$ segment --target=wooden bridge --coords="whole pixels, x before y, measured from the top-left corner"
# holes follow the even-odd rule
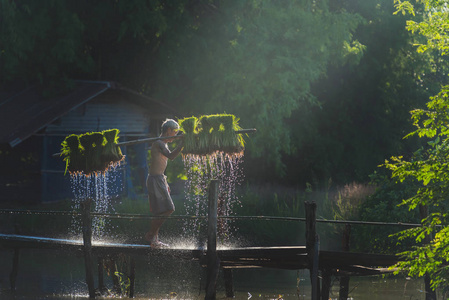
[[[324,251],[319,249],[319,237],[316,233],[315,203],[305,203],[306,213],[306,246],[265,247],[252,247],[217,249],[216,245],[217,231],[217,212],[218,182],[212,181],[209,192],[208,231],[207,249],[152,249],[149,245],[135,244],[103,243],[92,242],[90,203],[86,201],[82,206],[83,230],[83,240],[75,240],[27,236],[15,234],[0,234],[0,248],[14,250],[13,266],[11,274],[11,288],[14,289],[18,271],[18,264],[20,248],[59,249],[84,253],[87,285],[90,297],[95,299],[93,256],[101,257],[120,253],[128,255],[131,259],[130,282],[130,298],[134,295],[135,268],[133,257],[138,256],[168,256],[180,259],[198,261],[201,266],[207,268],[206,299],[215,299],[215,289],[220,267],[224,274],[226,293],[228,297],[233,297],[232,276],[232,269],[239,268],[270,268],[294,270],[303,269],[309,269],[312,283],[312,294],[311,299],[329,299],[331,276],[341,276],[343,285],[340,289],[340,299],[346,299],[349,288],[349,276],[376,275],[393,272],[388,268],[398,262],[398,256],[388,255],[330,251]],[[98,267],[100,290],[103,283],[103,275]]]
[[[216,253],[220,266],[225,274],[225,284],[228,297],[232,297],[233,293],[232,282],[232,268],[268,268],[294,270],[310,268],[306,246],[282,246],[280,247],[252,247],[217,249]],[[347,276],[378,275],[392,272],[387,268],[379,268],[371,266],[391,266],[397,262],[397,257],[392,255],[367,254],[359,253],[328,251],[319,251],[318,263],[328,271],[326,276]],[[198,261],[203,267],[207,267],[207,249],[152,249],[149,245],[135,244],[103,243],[93,243],[91,249],[92,256],[100,257],[113,254],[125,254],[131,257],[138,256],[166,256],[181,259]],[[0,234],[0,244],[2,248],[17,251],[15,260],[18,260],[18,249],[34,248],[83,253],[85,249],[83,240],[75,240],[39,237],[10,234]],[[131,286],[130,295],[132,298],[134,291],[135,267],[130,270]],[[13,261],[13,266],[11,288],[15,290],[15,281],[18,271]]]

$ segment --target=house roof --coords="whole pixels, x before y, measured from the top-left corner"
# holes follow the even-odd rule
[[[7,143],[12,147],[17,145],[32,135],[45,127],[70,111],[91,100],[107,91],[115,90],[117,92],[126,94],[133,101],[146,107],[149,103],[160,108],[159,111],[164,111],[172,113],[176,113],[170,106],[137,92],[121,86],[113,82],[105,81],[75,81],[75,88],[66,95],[52,98],[44,98],[40,92],[38,86],[33,86],[16,93],[0,93],[0,143]]]

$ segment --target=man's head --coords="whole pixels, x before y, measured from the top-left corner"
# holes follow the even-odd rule
[[[162,135],[168,135],[169,132],[172,136],[176,134],[179,129],[179,125],[175,120],[171,119],[166,119],[162,124],[161,129]],[[172,134],[173,133],[175,134]]]

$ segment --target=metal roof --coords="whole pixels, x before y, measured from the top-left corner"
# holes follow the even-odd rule
[[[154,99],[109,81],[75,81],[75,87],[71,92],[64,96],[52,98],[44,98],[40,92],[38,86],[33,86],[17,93],[12,94],[0,93],[0,143],[7,143],[13,147],[50,124],[65,114],[109,90],[113,90],[119,93],[126,94],[126,98],[147,110],[151,102],[152,109],[156,106],[159,113],[175,113],[169,106]]]

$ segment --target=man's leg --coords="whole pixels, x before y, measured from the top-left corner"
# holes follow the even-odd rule
[[[156,218],[151,221],[151,224],[150,231],[146,233],[145,237],[147,241],[151,242],[149,243],[154,243],[158,242],[158,235],[160,227],[161,227],[166,220],[165,218]],[[173,210],[169,210],[169,211],[159,214],[158,216],[169,216],[174,212]]]

